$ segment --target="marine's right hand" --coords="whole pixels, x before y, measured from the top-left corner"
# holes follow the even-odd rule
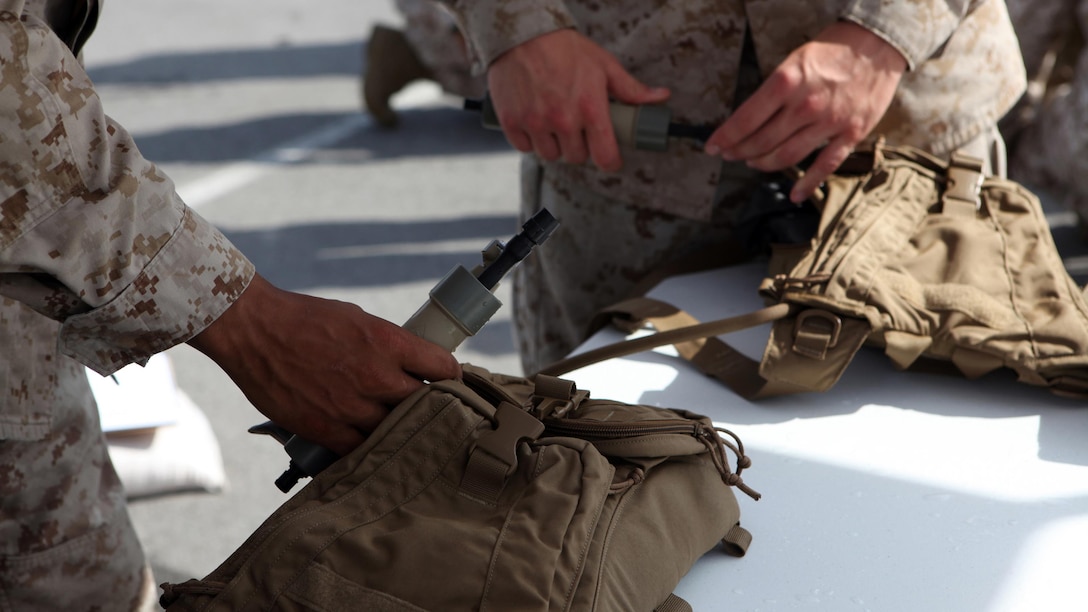
[[[647,86],[630,75],[612,54],[574,30],[563,29],[536,37],[506,52],[492,63],[488,71],[488,88],[500,123],[509,142],[521,152],[534,152],[547,161],[561,160],[579,165],[589,159],[603,171],[617,171],[621,166],[621,160],[610,118],[608,104],[611,100],[634,105],[660,103],[670,97],[667,89]]]
[[[258,411],[291,432],[343,455],[359,445],[396,404],[429,381],[461,377],[461,367],[449,352],[392,323],[366,313],[356,305],[280,290],[257,275],[239,299],[209,326],[187,342],[214,360],[230,377]]]

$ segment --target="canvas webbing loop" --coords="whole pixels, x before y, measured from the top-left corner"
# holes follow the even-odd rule
[[[534,392],[530,399],[532,407],[532,413],[536,418],[541,419],[552,417],[562,417],[574,409],[589,396],[588,391],[577,389],[573,381],[543,374],[538,374],[534,379]]]
[[[741,557],[745,555],[752,541],[752,535],[737,522],[722,539],[723,550],[729,555],[737,557]]]
[[[689,603],[673,593],[670,593],[666,600],[659,605],[654,610],[654,612],[693,612],[693,609]]]

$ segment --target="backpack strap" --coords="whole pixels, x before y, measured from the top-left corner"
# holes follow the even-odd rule
[[[781,303],[742,315],[701,323],[690,314],[666,302],[646,297],[639,297],[621,302],[602,311],[610,316],[617,327],[630,331],[648,324],[658,331],[653,334],[610,344],[560,360],[542,369],[541,373],[556,376],[599,362],[672,344],[681,357],[705,374],[721,382],[743,398],[753,400],[829,388],[841,375],[869,334],[867,321],[839,317],[826,311]],[[762,362],[750,358],[720,339],[718,335],[739,331],[768,323],[775,323],[772,342]],[[773,372],[773,376],[764,376],[763,371]]]
[[[632,330],[645,324],[651,325],[658,332],[647,336],[617,342],[560,360],[542,369],[541,374],[556,376],[605,360],[638,353],[662,346],[673,345],[680,355],[705,374],[718,380],[746,399],[755,399],[804,391],[808,388],[788,383],[768,380],[760,374],[760,362],[749,358],[716,336],[742,330],[788,318],[795,307],[782,303],[745,314],[701,323],[688,313],[666,302],[645,297],[627,300],[604,310],[619,327]]]
[[[759,364],[718,339],[717,335],[739,331],[788,317],[793,307],[787,304],[778,304],[746,314],[700,323],[689,314],[665,302],[643,297],[625,301],[605,310],[637,326],[642,322],[652,323],[659,332],[650,335],[614,343],[560,360],[542,369],[541,374],[559,376],[576,369],[613,358],[634,354],[662,346],[673,344],[682,355],[706,373],[720,379],[732,388],[735,383],[740,389],[750,387],[751,382],[745,383],[746,376],[758,375]],[[643,317],[648,311],[657,314]]]

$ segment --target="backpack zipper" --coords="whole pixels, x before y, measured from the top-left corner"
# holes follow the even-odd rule
[[[687,420],[661,420],[637,422],[614,423],[581,419],[548,418],[543,421],[546,432],[556,435],[577,437],[589,440],[604,440],[654,434],[685,434],[698,438],[706,428],[699,423]]]

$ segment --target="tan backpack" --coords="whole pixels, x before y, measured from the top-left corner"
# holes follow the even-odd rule
[[[671,591],[699,557],[722,542],[724,552],[743,556],[751,537],[739,524],[739,510],[731,485],[757,497],[738,476],[749,463],[735,435],[724,441],[708,418],[686,412],[593,399],[568,381],[543,375],[532,381],[465,366],[464,380],[432,383],[399,405],[361,447],[329,467],[270,516],[242,546],[205,579],[165,585],[161,603],[172,612],[204,610],[370,611],[469,610],[683,611],[691,608]],[[737,470],[730,470],[726,447],[737,455]]]
[[[1037,197],[1016,182],[983,176],[981,161],[956,154],[947,163],[916,149],[878,145],[872,151],[855,154],[827,183],[816,203],[820,211],[818,231],[804,249],[782,249],[771,259],[771,273],[759,290],[771,306],[751,314],[702,324],[671,304],[639,297],[606,309],[605,315],[624,328],[649,324],[665,332],[584,353],[543,369],[554,376],[606,358],[672,343],[683,356],[748,399],[806,391],[825,391],[834,385],[863,344],[881,346],[896,366],[905,370],[921,358],[949,362],[971,379],[1005,367],[1015,371],[1021,381],[1072,397],[1088,398],[1088,306],[1081,291],[1064,268]],[[758,361],[741,354],[715,336],[772,321],[773,328],[762,358]]]

